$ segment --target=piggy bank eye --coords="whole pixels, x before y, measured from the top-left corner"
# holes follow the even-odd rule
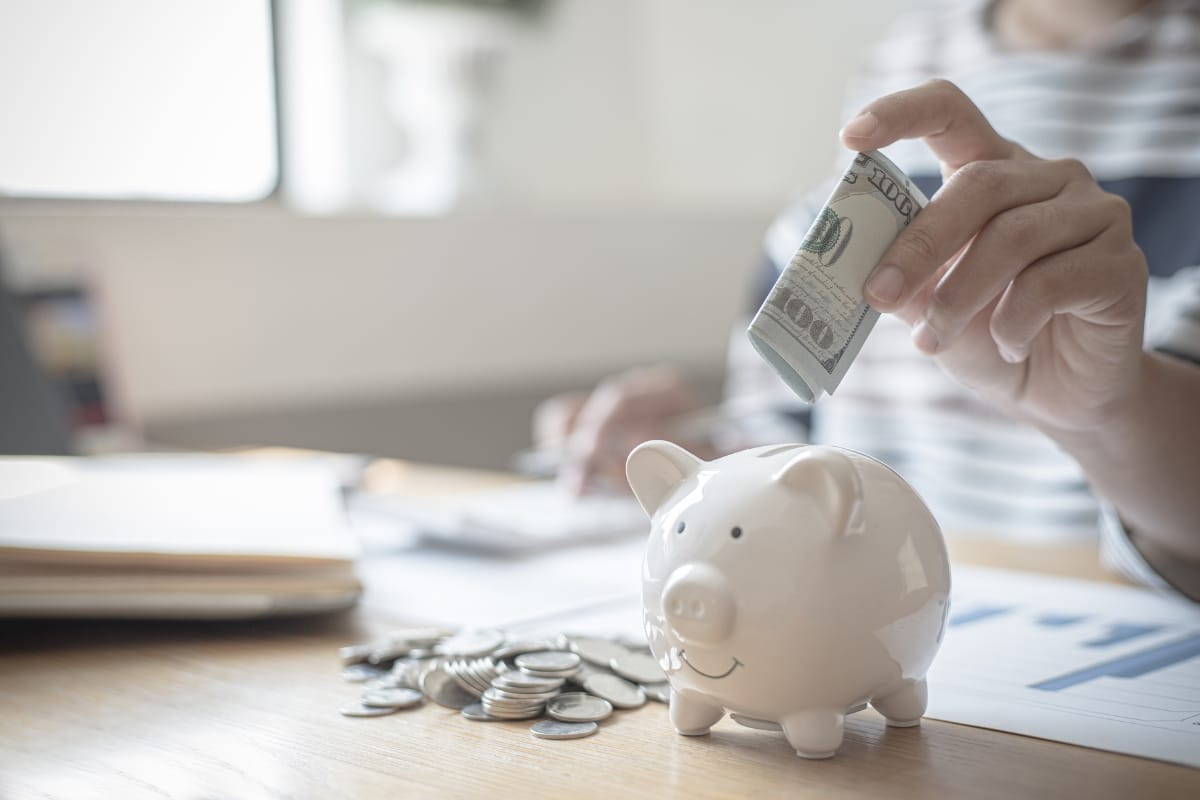
[[[732,528],[730,533],[732,538],[736,539],[740,538],[743,532],[740,526],[736,526]]]
[[[682,534],[686,527],[685,523],[681,520],[676,527],[676,534]]]

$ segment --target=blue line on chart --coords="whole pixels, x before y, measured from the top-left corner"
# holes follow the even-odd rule
[[[959,626],[968,624],[997,616],[1003,615],[1012,610],[1011,606],[985,606],[957,614],[951,617],[949,621],[949,625],[954,626]]]
[[[1180,639],[1083,669],[1033,684],[1028,687],[1045,691],[1059,691],[1103,677],[1128,678],[1137,678],[1200,656],[1200,633],[1195,633]]]
[[[1040,626],[1047,627],[1064,627],[1076,624],[1087,619],[1087,616],[1056,613],[1047,613],[1037,617],[1037,622]]]
[[[1083,642],[1083,647],[1096,648],[1111,646],[1162,630],[1164,626],[1127,623],[1116,623],[1111,626],[1108,634],[1104,637]]]

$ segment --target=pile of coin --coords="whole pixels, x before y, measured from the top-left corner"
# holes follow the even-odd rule
[[[381,716],[420,705],[425,697],[442,706],[460,710],[464,717],[476,721],[544,719],[534,724],[530,732],[543,739],[579,738],[593,734],[614,709],[637,709],[650,699],[665,703],[670,699],[667,678],[644,644],[581,636],[559,635],[547,638],[523,639],[495,629],[448,630],[424,628],[396,631],[373,643],[350,645],[339,650],[345,681],[364,684],[361,700],[340,709],[345,716]]]

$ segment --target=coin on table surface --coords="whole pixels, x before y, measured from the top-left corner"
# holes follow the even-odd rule
[[[514,710],[496,709],[485,706],[485,712],[498,720],[522,720],[533,719],[542,716],[543,712],[542,707],[528,709]]]
[[[449,708],[460,709],[474,702],[478,699],[460,686],[451,676],[441,669],[435,669],[423,675],[421,679],[421,688],[424,694],[438,704]]]
[[[666,675],[652,655],[630,652],[612,659],[609,666],[618,675],[639,684],[660,683],[666,681]]]
[[[513,640],[505,643],[491,654],[494,659],[498,660],[512,658],[527,653],[553,650],[557,649],[556,643],[549,640]]]
[[[388,689],[375,689],[364,692],[361,698],[362,705],[373,707],[401,709],[408,708],[421,704],[424,698],[420,691],[408,688],[390,688]]]
[[[374,648],[369,644],[357,644],[340,647],[338,654],[342,664],[347,667],[367,661]]]
[[[518,668],[529,671],[534,674],[551,673],[567,673],[578,669],[581,660],[578,654],[565,651],[538,651],[517,656],[515,662]]]
[[[557,690],[538,693],[513,693],[493,687],[483,693],[482,699],[489,702],[522,705],[541,704],[560,695]]]
[[[608,718],[613,712],[613,706],[609,701],[583,692],[573,692],[558,696],[547,703],[546,710],[547,714],[557,720],[565,722],[595,722]]]
[[[384,642],[406,646],[410,649],[427,649],[431,648],[441,641],[453,635],[456,631],[451,629],[431,627],[421,627],[388,631],[383,638]]]
[[[625,654],[630,651],[619,643],[604,639],[589,637],[570,637],[570,649],[577,654],[585,661],[596,666],[608,668],[612,659]]]
[[[669,703],[670,699],[670,685],[666,681],[661,683],[641,684],[641,687],[647,698],[662,703]]]
[[[609,701],[614,707],[626,709],[637,708],[645,704],[646,697],[640,686],[633,684],[618,676],[605,674],[595,674],[590,676],[585,680],[584,687],[588,693]]]
[[[345,667],[341,672],[341,676],[345,681],[360,683],[377,678],[381,677],[387,673],[387,671],[375,666],[364,663],[359,663]]]
[[[340,713],[344,716],[353,717],[377,717],[391,714],[396,712],[399,708],[391,707],[384,707],[370,706],[359,703],[351,703],[339,709]]]
[[[407,656],[413,649],[403,642],[383,642],[374,646],[368,658],[369,663],[380,665],[385,664],[389,664],[397,659]]]
[[[372,679],[363,683],[363,687],[368,690],[383,689],[408,688],[414,688],[402,675],[398,675],[394,673],[388,673],[380,677]]]
[[[489,715],[483,707],[482,704],[477,702],[464,707],[461,711],[462,716],[475,721],[497,721],[502,718]]]
[[[648,641],[644,636],[634,637],[623,636],[616,639],[617,643],[622,645],[632,651],[649,653],[650,649]]]
[[[482,694],[482,689],[477,687],[466,673],[465,661],[461,660],[452,660],[446,662],[442,668],[463,690],[471,694],[476,698]]]
[[[504,633],[494,629],[473,629],[460,632],[436,645],[434,649],[439,653],[445,655],[467,657],[475,657],[489,654],[502,645],[505,639]]]
[[[491,685],[501,688],[512,689],[528,689],[541,691],[560,688],[565,680],[561,677],[540,677],[517,671],[508,671],[498,675],[491,680]]]
[[[564,722],[556,720],[543,720],[534,724],[530,729],[534,736],[545,739],[570,739],[586,737],[595,733],[598,729],[598,725],[594,722]]]

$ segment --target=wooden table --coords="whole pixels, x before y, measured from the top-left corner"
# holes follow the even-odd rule
[[[0,798],[133,798],[600,797],[980,797],[1199,798],[1200,770],[926,719],[919,729],[888,729],[872,710],[849,718],[845,744],[835,759],[817,762],[798,759],[781,737],[721,722],[709,737],[685,738],[671,731],[664,705],[614,714],[596,736],[581,741],[542,741],[528,734],[529,722],[477,723],[434,705],[377,719],[344,719],[335,709],[358,696],[356,688],[339,680],[335,648],[402,623],[360,610],[328,618],[227,623],[8,622],[0,626]],[[1082,548],[1050,550],[984,544],[976,538],[951,541],[956,560],[1096,577],[1095,552]],[[400,466],[388,473],[393,488],[423,493],[490,482],[498,478]]]

